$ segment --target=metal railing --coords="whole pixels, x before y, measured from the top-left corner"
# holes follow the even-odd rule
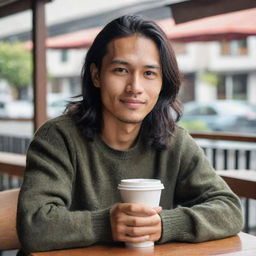
[[[6,135],[0,135],[0,152],[8,152],[25,155],[27,151],[31,138],[25,137],[14,136]],[[0,191],[20,187],[20,186],[22,182],[22,178],[23,177],[15,175],[9,173],[11,172],[7,172],[4,170],[0,170]],[[13,167],[11,168],[15,169],[15,162],[13,162]]]
[[[256,170],[256,136],[241,135],[231,134],[215,133],[211,134],[199,133],[191,133],[198,143],[203,149],[208,159],[216,170],[225,170],[232,169],[237,170],[241,169],[250,170]],[[243,204],[245,224],[244,231],[248,233],[251,229],[256,227],[256,201],[251,199],[246,198],[242,198],[241,200]]]
[[[26,137],[22,137],[6,135],[0,135],[0,152],[8,152],[22,154],[26,154],[31,138]]]
[[[212,134],[198,133],[191,133],[191,134],[203,149],[206,155],[211,163],[215,169],[220,169],[224,170],[231,169],[251,169],[256,170],[256,136],[237,135],[231,134],[220,134],[216,133]]]

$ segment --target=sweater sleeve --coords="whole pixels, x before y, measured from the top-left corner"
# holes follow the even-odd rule
[[[173,209],[164,209],[160,214],[162,221],[163,228],[162,232],[162,236],[159,243],[163,243],[169,241],[194,242],[199,242],[223,238],[237,234],[242,229],[243,223],[240,201],[239,198],[235,195],[223,180],[216,173],[208,161],[203,151],[190,136],[185,131],[185,139],[180,141],[181,146],[180,155],[180,168],[174,196],[175,202],[177,206]]]
[[[64,134],[54,123],[48,122],[37,132],[29,148],[27,155],[27,163],[23,183],[21,189],[18,203],[17,220],[17,229],[22,248],[25,252],[42,251],[75,247],[84,247],[100,241],[106,242],[112,238],[109,216],[109,209],[103,209],[95,211],[90,211],[86,210],[76,211],[72,211],[72,188],[75,175],[74,167],[76,154],[70,145],[72,145],[72,141],[68,141],[69,137]]]

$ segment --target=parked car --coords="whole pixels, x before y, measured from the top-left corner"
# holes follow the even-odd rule
[[[66,97],[60,94],[50,94],[48,97],[47,102],[48,106],[47,109],[48,117],[53,118],[58,116],[62,114],[64,111],[69,100],[69,97],[66,96]]]
[[[184,114],[181,120],[184,124],[198,121],[203,122],[207,128],[211,131],[223,131],[252,133],[256,133],[256,107],[248,103],[243,101],[229,100],[218,100],[204,103],[198,102],[191,102],[184,104]]]
[[[0,101],[0,118],[3,117],[7,117],[6,102],[4,101]]]
[[[32,118],[33,114],[32,102],[25,100],[14,100],[16,101],[12,101],[7,104],[6,103],[7,117],[12,118]]]
[[[4,117],[17,118],[32,118],[33,116],[33,103],[32,101],[24,100],[15,100],[17,101],[13,101],[6,103],[5,108],[5,112],[3,113]],[[53,118],[62,114],[68,102],[68,97],[60,94],[52,94],[48,96],[47,101],[47,111],[48,117]],[[1,115],[1,103],[0,105],[0,117]]]

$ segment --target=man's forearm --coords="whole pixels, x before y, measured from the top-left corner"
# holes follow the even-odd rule
[[[68,211],[65,207],[48,204],[39,209],[33,214],[29,214],[24,211],[20,214],[19,214],[17,227],[19,236],[23,249],[28,252],[35,251],[45,251],[62,248],[82,247],[87,246],[100,241],[111,241],[111,231],[109,217],[109,209],[91,212],[87,211]]]

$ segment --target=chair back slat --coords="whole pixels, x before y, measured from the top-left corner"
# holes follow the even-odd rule
[[[16,230],[16,224],[17,204],[19,192],[19,189],[12,189],[14,190],[10,190],[2,191],[0,193],[0,251],[7,250],[17,249],[20,248],[20,242],[19,242]]]

